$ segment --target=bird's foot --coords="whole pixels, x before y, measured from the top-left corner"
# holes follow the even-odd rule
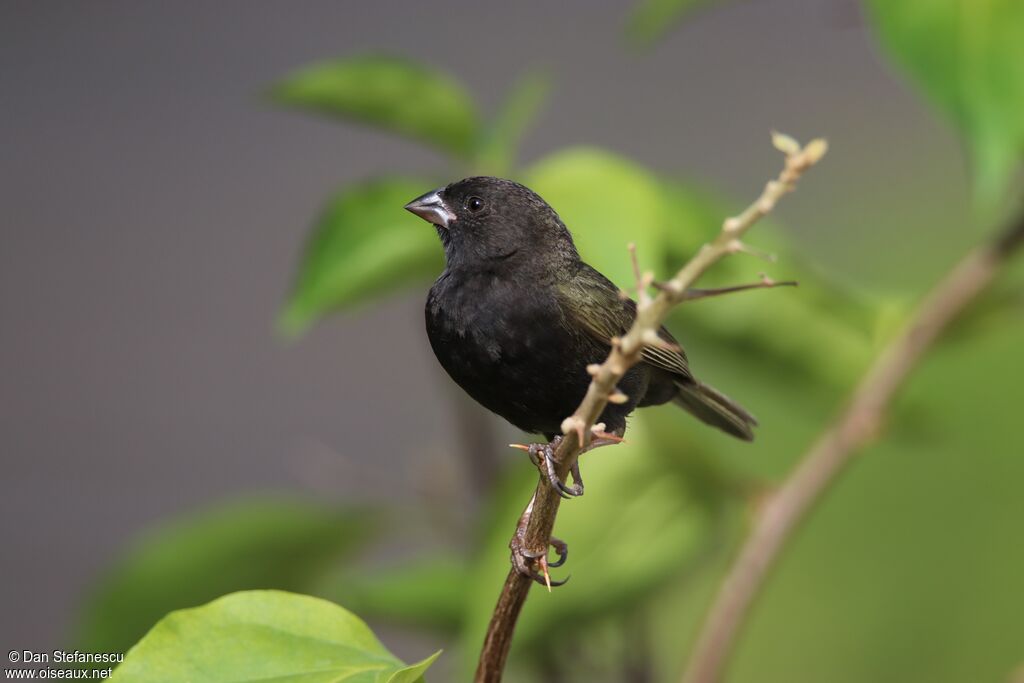
[[[570,469],[574,483],[572,488],[558,478],[555,466],[554,453],[561,441],[562,436],[556,436],[550,443],[516,444],[510,444],[510,446],[527,452],[531,460],[548,480],[552,487],[558,492],[561,497],[566,499],[584,495],[584,486],[577,460]]]
[[[548,551],[546,547],[540,550],[533,550],[525,548],[523,544],[529,517],[528,511],[521,518],[515,534],[510,544],[512,564],[519,573],[545,586],[550,591],[552,587],[557,587],[567,583],[569,576],[562,580],[552,580],[548,569],[559,567],[565,564],[568,556],[568,548],[567,543],[551,536],[548,543],[558,555],[558,561],[551,562],[547,559]]]

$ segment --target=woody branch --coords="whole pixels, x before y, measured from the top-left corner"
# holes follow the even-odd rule
[[[749,250],[741,239],[756,222],[771,211],[783,196],[793,190],[803,173],[818,162],[827,151],[827,143],[820,138],[802,146],[788,136],[773,133],[773,143],[785,156],[784,167],[778,177],[768,182],[760,196],[741,213],[725,220],[719,233],[714,240],[703,245],[694,257],[671,279],[663,283],[656,283],[651,274],[637,273],[637,314],[633,324],[624,336],[613,339],[611,352],[602,364],[588,368],[592,378],[584,399],[574,413],[561,423],[564,436],[554,454],[554,472],[560,480],[565,480],[584,447],[590,442],[591,431],[608,402],[622,400],[617,385],[628,370],[640,361],[644,346],[664,344],[657,333],[672,307],[693,297],[691,287],[708,268],[725,256]],[[474,680],[478,683],[493,683],[500,681],[511,643],[516,621],[533,581],[513,567],[507,577],[487,631]],[[542,476],[522,519],[512,544],[538,557],[537,564],[546,573],[546,553],[561,500],[559,492]],[[654,297],[648,293],[652,284],[659,291]]]

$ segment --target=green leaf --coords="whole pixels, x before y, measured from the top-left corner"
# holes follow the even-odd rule
[[[517,150],[523,135],[532,123],[546,100],[551,89],[551,80],[546,74],[534,72],[525,75],[516,83],[495,120],[489,128],[478,154],[477,164],[487,175],[506,176],[515,165]]]
[[[929,98],[955,122],[972,146],[978,193],[983,205],[992,205],[1002,194],[1024,151],[1024,2],[1012,0],[865,0],[870,17],[881,44],[918,84]]]
[[[403,562],[401,566],[369,572],[346,571],[329,579],[323,586],[322,594],[345,604],[365,617],[439,633],[454,634],[460,628],[465,610],[468,567],[465,561],[449,554],[415,558]]]
[[[254,682],[335,683],[412,683],[422,680],[423,672],[439,657],[440,651],[412,666],[406,666],[385,648],[361,620],[346,610],[322,599],[277,591],[250,591],[231,594],[200,607],[174,612],[163,619],[130,651],[110,679],[114,683],[185,681],[192,683]]]
[[[629,18],[627,26],[627,35],[635,43],[641,46],[649,46],[661,39],[664,35],[681,21],[685,15],[703,6],[710,4],[714,0],[641,0],[635,6]]]
[[[376,526],[376,519],[363,511],[345,510],[323,504],[282,498],[244,500],[203,511],[153,529],[131,546],[124,556],[95,589],[83,611],[78,644],[87,651],[122,651],[141,636],[153,623],[172,610],[200,604],[231,591],[255,588],[273,588],[306,591],[341,557],[361,546]]]
[[[285,334],[296,335],[325,314],[339,308],[348,307],[412,282],[424,282],[443,269],[443,253],[433,228],[403,209],[404,205],[417,196],[433,188],[436,184],[426,180],[390,178],[355,185],[341,192],[331,200],[314,228],[305,248],[293,289],[278,325]]]
[[[592,148],[568,148],[545,158],[525,172],[525,183],[543,197],[558,213],[571,231],[582,258],[603,273],[619,286],[625,288],[633,286],[635,280],[627,245],[632,242],[636,244],[639,257],[648,262],[661,261],[664,256],[665,234],[668,223],[662,191],[658,181],[649,171],[630,161],[603,150]]]
[[[281,104],[328,116],[371,125],[427,143],[460,157],[469,156],[479,136],[479,121],[475,105],[462,86],[447,74],[405,59],[377,56],[364,56],[317,64],[303,68],[272,87],[270,96]]]

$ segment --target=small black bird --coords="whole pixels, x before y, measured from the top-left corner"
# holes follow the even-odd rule
[[[570,233],[556,213],[541,197],[520,183],[492,177],[471,177],[427,193],[407,204],[406,209],[434,225],[445,250],[447,266],[430,290],[426,304],[426,327],[433,352],[449,375],[475,400],[525,432],[543,434],[550,442],[560,437],[562,421],[576,410],[591,381],[586,365],[605,361],[612,337],[626,333],[636,315],[636,302],[621,296],[619,288],[580,258]],[[609,403],[600,418],[613,442],[625,432],[627,416],[637,407],[674,402],[704,422],[741,439],[751,441],[756,419],[733,401],[692,376],[685,354],[665,327],[658,332],[666,347],[645,347],[642,362],[630,369],[618,385],[629,400],[621,404]],[[578,471],[574,471],[575,489],[553,481],[565,494],[579,495],[583,490]],[[540,447],[549,460],[553,451],[549,445]]]

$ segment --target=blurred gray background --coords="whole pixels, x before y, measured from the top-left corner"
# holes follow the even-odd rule
[[[492,112],[508,86],[528,67],[545,67],[554,77],[555,93],[524,148],[527,162],[565,145],[596,142],[659,170],[701,177],[742,198],[751,197],[778,165],[766,135],[773,126],[803,139],[827,134],[835,151],[779,215],[817,262],[863,287],[915,289],[899,268],[912,244],[891,212],[917,204],[913,219],[968,224],[962,156],[952,135],[876,58],[854,2],[846,0],[760,0],[708,8],[646,54],[628,50],[621,36],[629,3],[446,2],[3,2],[0,9],[0,512],[4,540],[0,592],[0,646],[44,650],[61,644],[83,590],[131,536],[159,519],[242,490],[314,489],[345,500],[459,494],[446,438],[454,423],[447,379],[438,372],[422,331],[421,291],[330,321],[293,345],[277,340],[272,327],[309,224],[332,189],[381,171],[434,171],[441,160],[417,145],[353,126],[341,126],[274,109],[260,95],[269,82],[310,61],[371,51],[412,56],[454,73]],[[932,245],[951,258],[978,235],[965,228]],[[451,473],[448,482],[423,483],[427,471]]]

